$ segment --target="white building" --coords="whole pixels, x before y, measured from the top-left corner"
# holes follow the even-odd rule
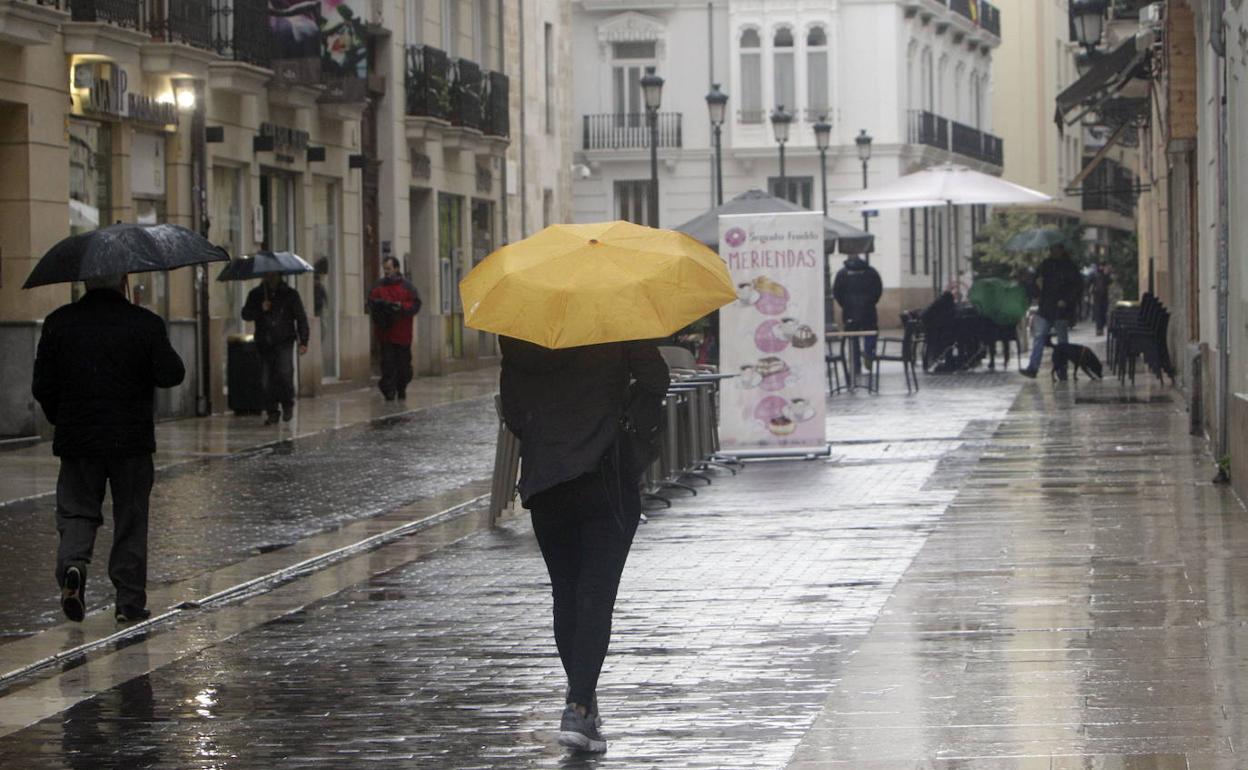
[[[572,13],[573,104],[581,133],[577,158],[581,173],[573,184],[575,221],[621,218],[667,227],[679,225],[713,205],[713,149],[705,96],[713,82],[731,97],[723,135],[724,199],[756,187],[781,193],[778,150],[768,116],[780,104],[794,117],[786,149],[786,197],[816,210],[823,206],[819,157],[812,126],[825,113],[833,128],[827,159],[828,198],[861,188],[864,176],[854,139],[864,130],[873,137],[868,184],[880,184],[928,165],[953,161],[996,174],[1002,170],[1002,143],[991,132],[992,51],[999,45],[1000,16],[995,6],[982,0],[736,0],[651,2],[637,12],[614,0],[576,0]],[[878,239],[872,260],[887,287],[879,309],[886,324],[901,310],[921,306],[949,279],[952,260],[942,252],[944,212],[884,212],[870,224]],[[659,222],[647,222],[649,142],[639,81],[648,65],[665,79],[659,122]],[[961,213],[961,269],[967,270],[976,212]],[[851,223],[862,223],[857,212],[833,208],[829,214]]]

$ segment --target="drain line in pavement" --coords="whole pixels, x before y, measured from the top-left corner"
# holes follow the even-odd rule
[[[102,647],[123,642],[128,638],[149,632],[156,626],[183,616],[190,612],[267,592],[283,584],[307,575],[366,551],[372,550],[404,537],[434,526],[466,513],[473,506],[488,500],[490,494],[481,494],[468,499],[425,517],[404,523],[385,531],[248,580],[201,598],[184,601],[170,610],[106,636],[63,650],[0,675],[0,689],[4,689],[13,682],[54,664],[85,655]]]

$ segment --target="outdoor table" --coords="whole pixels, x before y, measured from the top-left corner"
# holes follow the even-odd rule
[[[831,341],[835,339],[862,338],[873,336],[878,336],[880,330],[863,330],[859,331],[837,330],[825,331],[825,341]],[[849,368],[849,379],[848,388],[852,391],[856,390],[857,385],[858,367],[858,361],[856,358],[854,366]]]

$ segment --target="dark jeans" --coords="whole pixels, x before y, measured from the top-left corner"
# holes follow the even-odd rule
[[[117,605],[146,606],[146,580],[149,498],[153,482],[153,463],[151,454],[137,456],[96,458],[62,458],[56,491],[56,519],[60,540],[57,558],[56,576],[58,583],[63,586],[65,569],[73,564],[82,567],[84,575],[91,560],[97,529],[103,522],[102,509],[106,482],[111,492],[113,503],[114,538],[109,558],[109,576],[115,588]]]
[[[553,612],[555,640],[569,683],[568,701],[588,706],[593,703],[597,683],[609,643],[613,610],[620,578],[640,517],[640,499],[636,484],[625,482],[609,493],[607,484],[617,484],[614,472],[598,470],[536,494],[529,502],[534,530],[550,575],[554,604]],[[623,494],[622,515],[612,510],[610,499]]]
[[[379,383],[379,387],[382,393],[388,398],[398,394],[404,394],[407,386],[412,381],[411,350],[410,345],[401,345],[383,341],[380,345],[381,367],[381,377]]]
[[[258,347],[261,363],[261,378],[266,404],[266,411],[271,414],[277,414],[280,408],[289,412],[293,407],[295,393],[293,377],[293,342],[288,342],[272,347]]]

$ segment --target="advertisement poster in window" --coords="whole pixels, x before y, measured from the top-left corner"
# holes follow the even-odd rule
[[[824,242],[821,215],[815,212],[782,213],[720,216],[720,252],[737,288],[738,300],[719,310],[721,372],[738,376],[725,382],[721,393],[720,438],[724,454],[743,456],[812,456],[828,454],[825,420],[823,323],[824,315],[823,278]]]
[[[284,83],[295,85],[326,85],[321,101],[353,102],[365,99],[368,53],[363,0],[269,0],[270,23],[273,43],[273,66],[277,79]]]

